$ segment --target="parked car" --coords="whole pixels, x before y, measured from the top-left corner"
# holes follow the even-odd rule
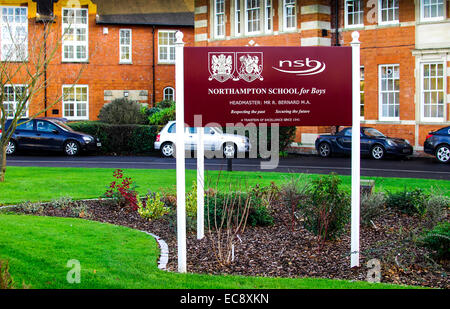
[[[249,152],[251,146],[247,137],[243,136],[223,133],[222,129],[217,127],[204,127],[204,145],[205,151],[215,151],[220,150],[223,155],[228,158],[233,157],[239,152]],[[176,133],[176,121],[170,121],[160,132],[157,136],[154,146],[155,150],[160,150],[164,157],[171,157],[175,155]],[[197,140],[198,142],[197,128],[192,128],[185,127],[185,150],[197,150]]]
[[[450,126],[448,126],[435,131],[428,134],[424,143],[424,152],[435,155],[438,160],[443,163],[447,163],[450,162]]]
[[[82,151],[96,151],[101,145],[100,140],[90,135],[75,131],[58,119],[40,118],[33,119],[35,120],[23,119],[19,120],[16,129],[13,134],[11,139],[8,144],[6,150],[7,155],[12,155],[18,150],[22,149],[35,150],[40,150],[63,151],[66,155],[71,156],[77,155]],[[5,127],[5,132],[11,126],[11,120],[7,120]]]
[[[368,154],[374,159],[379,160],[383,158],[387,155],[402,156],[407,156],[413,154],[413,149],[408,140],[396,138],[387,137],[379,131],[373,128],[367,127],[362,127],[360,132],[361,136],[361,154]],[[332,135],[319,135],[315,142],[315,147],[320,157],[328,157],[334,154],[351,154],[351,146],[352,128],[348,127],[337,133]]]

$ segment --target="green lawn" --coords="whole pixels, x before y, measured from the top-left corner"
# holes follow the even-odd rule
[[[141,232],[127,228],[79,219],[28,216],[22,215],[0,215],[0,259],[10,260],[10,272],[16,282],[29,284],[33,288],[53,289],[70,288],[81,288],[85,289],[98,288],[116,289],[129,288],[188,289],[217,288],[229,289],[280,288],[331,288],[335,289],[346,288],[406,288],[401,286],[311,278],[299,279],[201,275],[172,273],[161,271],[156,267],[159,254],[157,243],[153,238]],[[68,284],[66,277],[70,268],[66,267],[67,260],[77,259],[81,266],[81,284]]]
[[[0,184],[0,205],[14,204],[26,201],[48,201],[63,196],[69,196],[75,199],[97,198],[103,194],[113,178],[112,176],[114,169],[102,168],[51,168],[29,167],[8,167],[6,175],[6,182]],[[124,175],[132,178],[138,186],[138,191],[145,194],[149,190],[157,191],[161,188],[172,190],[176,181],[175,170],[160,170],[126,169]],[[403,178],[362,177],[366,179],[374,179],[376,183],[376,190],[402,190],[405,186],[409,188],[421,188],[428,190],[433,187],[450,196],[450,181]],[[279,185],[293,175],[297,176],[298,174],[267,172],[255,172],[222,172],[221,181],[224,186],[230,178],[234,183],[240,180],[247,180],[250,185],[258,184],[267,186],[272,181]],[[196,171],[187,169],[186,174],[187,187],[191,185],[196,175]],[[350,190],[351,176],[341,176],[344,186]],[[208,175],[216,179],[219,172],[208,171]],[[320,177],[317,175],[310,175],[304,174],[305,180]]]

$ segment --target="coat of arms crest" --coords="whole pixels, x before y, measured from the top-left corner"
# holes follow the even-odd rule
[[[263,67],[263,58],[261,52],[253,52],[249,53],[237,53],[237,67],[238,79],[242,79],[248,82],[251,82],[257,79],[262,81],[263,77],[261,76]]]
[[[222,53],[208,53],[208,63],[210,75],[209,80],[210,82],[214,79],[220,82],[224,82],[228,80],[233,78],[234,68],[234,53],[229,53],[226,52]]]

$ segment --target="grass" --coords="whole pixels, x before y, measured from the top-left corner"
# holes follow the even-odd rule
[[[113,179],[112,175],[114,170],[109,168],[64,168],[20,167],[8,167],[5,182],[0,184],[0,205],[14,204],[26,201],[36,202],[41,201],[48,201],[63,196],[69,196],[75,199],[96,198],[100,197]],[[140,193],[146,193],[150,190],[158,192],[161,188],[174,191],[176,178],[175,170],[160,170],[126,169],[125,176],[131,177],[139,187],[137,188]],[[450,181],[442,180],[415,179],[405,178],[363,177],[363,179],[374,179],[376,190],[400,191],[406,188],[421,188],[428,191],[432,188],[439,188],[445,195],[450,196]],[[226,185],[228,179],[235,183],[239,180],[246,179],[249,185],[268,185],[273,181],[279,185],[289,179],[289,177],[301,175],[297,174],[269,172],[252,172],[222,172],[221,176],[222,186]],[[196,170],[186,170],[186,185],[190,187],[196,176]],[[350,190],[351,176],[340,176],[343,182],[343,186]],[[303,174],[305,181],[319,177],[321,175]],[[217,178],[219,171],[208,171],[208,175],[213,178]]]
[[[253,289],[257,288],[276,289],[324,288],[328,289],[385,288],[407,288],[403,286],[326,279],[304,278],[293,279],[232,276],[221,276],[171,273],[162,271],[157,268],[159,253],[156,241],[151,237],[141,232],[123,227],[79,219],[46,217],[37,217],[21,215],[0,215],[0,259],[7,259],[10,263],[10,273],[19,285],[23,282],[36,289],[63,289],[67,288],[98,289],[146,288],[171,289],[202,289],[206,288],[223,289]],[[78,285],[68,283],[66,277],[71,268],[66,266],[68,261],[73,259],[79,260],[81,267],[81,281]]]

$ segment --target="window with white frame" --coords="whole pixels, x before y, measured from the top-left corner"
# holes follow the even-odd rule
[[[11,7],[1,7],[1,61],[23,61],[27,59],[28,55],[28,12],[27,7]]]
[[[421,0],[421,18],[423,21],[427,21],[440,20],[444,19],[444,11],[445,7],[444,0]]]
[[[62,29],[63,33],[62,48],[62,60],[68,62],[83,62],[88,61],[88,9],[80,8],[62,8]]]
[[[378,12],[379,18],[379,23],[382,24],[391,24],[398,23],[399,21],[399,0],[379,0],[379,8]]]
[[[399,64],[391,64],[387,65],[379,65],[379,106],[380,120],[399,120],[399,105],[400,83]]]
[[[163,93],[163,100],[165,100],[174,101],[175,97],[175,93],[174,88],[170,87],[165,87]]]
[[[89,119],[89,115],[88,111],[89,105],[88,85],[77,85],[73,86],[69,85],[63,85],[63,99],[62,103],[63,107],[63,114],[65,118],[72,119]]]
[[[345,26],[348,27],[354,27],[363,26],[364,24],[364,8],[363,1],[361,0],[346,0],[345,5]]]
[[[215,0],[215,37],[220,38],[225,36],[225,0]]]
[[[446,92],[445,88],[445,84],[444,63],[440,62],[435,63],[422,63],[422,92],[421,96],[422,110],[422,118],[426,121],[444,121],[445,109],[444,97]]]
[[[296,0],[284,0],[283,11],[283,16],[284,16],[283,20],[284,24],[284,30],[292,30],[296,28]]]
[[[246,19],[246,33],[251,34],[259,33],[261,30],[261,0],[247,0],[245,1],[246,5],[246,11],[245,15]]]
[[[159,62],[168,63],[174,63],[175,61],[175,35],[176,31],[168,31],[162,30],[158,32],[158,45],[159,47],[158,52],[158,56]]]
[[[10,118],[14,117],[18,109],[23,107],[21,117],[27,117],[28,109],[27,105],[25,101],[27,93],[26,90],[27,87],[23,85],[4,85],[4,98],[3,103],[7,117]],[[24,102],[25,102],[25,105],[23,108]]]
[[[265,31],[267,32],[271,32],[273,29],[273,25],[272,6],[272,0],[266,0],[265,11]]]
[[[235,30],[235,35],[238,36],[242,34],[242,30],[241,15],[241,0],[235,0],[235,27],[234,32]]]
[[[364,93],[365,79],[365,75],[364,66],[361,66],[360,69],[360,115],[361,119],[364,119],[364,97],[365,99]]]
[[[132,61],[132,33],[131,29],[120,29],[119,36],[120,63],[131,63]]]

